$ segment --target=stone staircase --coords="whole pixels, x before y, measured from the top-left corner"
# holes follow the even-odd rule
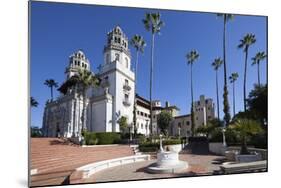
[[[71,173],[77,168],[84,165],[95,162],[100,161],[116,158],[134,155],[139,151],[135,150],[127,145],[106,146],[90,147],[82,147],[78,145],[72,143],[65,139],[53,138],[32,138],[31,141],[30,166],[30,170],[34,173],[31,176],[31,186],[59,185],[64,184],[68,184],[68,178]]]
[[[132,149],[135,155],[142,155],[142,154],[139,150],[139,145],[130,145],[130,146]]]

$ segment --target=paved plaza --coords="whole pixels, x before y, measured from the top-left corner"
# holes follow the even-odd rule
[[[156,160],[147,161],[130,164],[120,166],[107,169],[99,172],[93,175],[86,181],[89,182],[98,182],[119,181],[130,180],[153,179],[163,178],[180,177],[185,177],[205,175],[212,175],[214,171],[219,170],[219,165],[220,161],[224,159],[224,158],[220,156],[210,155],[202,155],[184,154],[180,154],[180,160],[187,161],[189,164],[189,168],[185,170],[180,173],[172,174],[152,174],[145,172],[145,168],[155,162]]]
[[[83,147],[73,144],[62,139],[56,138],[31,138],[31,153],[30,160],[31,169],[37,169],[38,173],[31,176],[31,186],[55,185],[59,185],[67,183],[67,177],[77,168],[84,165],[91,163],[109,159],[130,156],[134,154],[133,150],[129,146],[125,145],[110,146],[98,147]]]
[[[127,145],[83,147],[69,143],[65,140],[57,138],[31,138],[31,169],[37,169],[38,173],[31,176],[31,186],[59,185],[68,184],[68,177],[73,173],[76,168],[92,163],[100,161],[134,155],[133,149]],[[220,162],[224,157],[213,155],[195,155],[185,151],[186,152],[181,152],[179,156],[180,160],[187,161],[189,165],[188,169],[176,174],[150,174],[145,172],[145,168],[156,161],[155,153],[151,153],[151,160],[149,161],[140,162],[109,168],[92,175],[92,176],[84,181],[85,182],[93,183],[114,181],[135,180],[162,178],[189,176],[211,175],[214,170],[218,170]]]

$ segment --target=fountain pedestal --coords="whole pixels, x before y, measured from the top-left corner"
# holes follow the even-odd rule
[[[188,168],[188,163],[184,161],[180,161],[178,158],[178,153],[176,152],[169,152],[163,151],[157,153],[157,161],[158,162],[154,163],[147,168],[147,171],[151,173],[160,173],[158,174],[165,173],[175,173],[179,172]]]
[[[157,162],[149,166],[146,170],[151,173],[160,173],[158,174],[165,173],[175,173],[179,172],[188,168],[188,163],[184,161],[180,161],[178,152],[172,151],[164,151],[162,148],[162,144],[161,135],[160,137],[160,150],[157,154]]]

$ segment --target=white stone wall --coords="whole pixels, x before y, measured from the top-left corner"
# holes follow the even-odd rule
[[[109,84],[109,92],[112,96],[113,100],[112,105],[113,105],[112,118],[113,122],[112,123],[112,132],[119,132],[120,130],[119,126],[117,122],[120,117],[123,116],[127,117],[129,125],[133,123],[133,109],[134,99],[135,91],[134,93],[135,81],[135,77],[134,73],[130,70],[130,58],[126,54],[121,52],[117,50],[110,50],[105,53],[105,59],[109,60],[109,62],[105,62],[102,67],[100,74],[103,78],[107,77]],[[125,85],[125,80],[127,80],[129,87],[130,85],[130,90],[127,90],[122,87]],[[125,95],[126,94],[129,96],[127,101],[131,105],[124,105]],[[114,61],[116,52],[120,55],[120,61]],[[128,59],[128,68],[126,65],[125,58]],[[109,54],[109,59],[106,58],[107,54]]]
[[[115,97],[116,107],[116,111],[121,113],[121,116],[123,116],[127,117],[129,125],[130,124],[133,122],[133,108],[135,91],[134,90],[134,73],[127,69],[123,66],[119,64],[117,64],[117,70],[119,70],[122,72],[117,71],[116,74],[116,93]],[[132,88],[129,90],[127,90],[122,87],[125,85],[125,80],[129,81],[128,82],[128,85]],[[125,100],[125,94],[128,95],[128,100]],[[118,133],[119,126],[116,126],[116,130]],[[130,104],[126,105],[126,103],[127,102]]]
[[[91,115],[92,119],[91,122],[91,126],[92,126],[91,130],[95,132],[112,132],[112,102],[111,98],[109,99],[104,99],[103,97],[103,99],[95,101],[92,102],[91,105],[92,110]]]
[[[150,119],[149,116],[150,112],[149,109],[145,108],[141,106],[137,106],[137,114],[136,119],[137,133],[140,133],[145,135],[149,135],[150,131],[149,127],[150,123]]]
[[[43,125],[44,135],[50,137],[62,136],[66,137],[70,137],[74,134],[78,134],[82,131],[79,127],[79,123],[81,126],[82,107],[83,103],[82,99],[75,95],[72,96],[66,96],[47,104],[45,108]]]

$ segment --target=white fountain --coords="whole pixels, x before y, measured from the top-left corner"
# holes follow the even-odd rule
[[[188,168],[188,163],[184,161],[180,161],[179,158],[178,152],[174,151],[164,151],[163,147],[162,146],[162,136],[160,133],[160,149],[158,153],[157,154],[157,162],[147,167],[147,171],[151,173],[175,173],[179,172]]]

